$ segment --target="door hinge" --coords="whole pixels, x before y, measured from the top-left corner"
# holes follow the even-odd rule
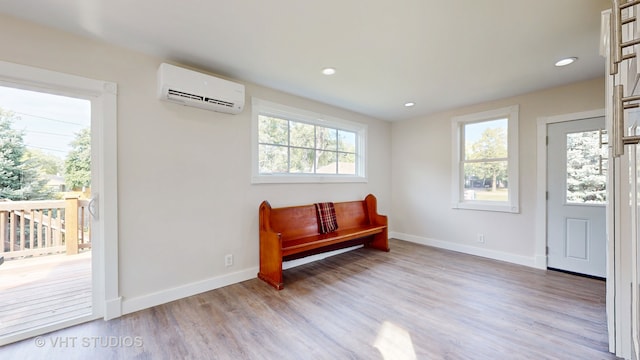
[[[549,253],[549,248],[547,245],[546,250],[546,255],[550,254]]]
[[[546,144],[548,147],[549,141],[549,136],[546,136]]]
[[[548,200],[549,198],[549,193],[547,190],[545,193],[545,199]]]

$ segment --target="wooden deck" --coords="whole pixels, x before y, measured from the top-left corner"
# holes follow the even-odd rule
[[[77,255],[54,255],[17,260],[6,260],[0,267],[0,338],[64,320],[91,314],[91,252],[87,251]]]

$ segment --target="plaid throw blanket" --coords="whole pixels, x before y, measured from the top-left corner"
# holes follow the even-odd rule
[[[316,203],[315,205],[318,218],[319,230],[320,233],[326,233],[331,232],[337,230],[338,226],[337,221],[334,205],[332,202],[326,202],[324,203]]]

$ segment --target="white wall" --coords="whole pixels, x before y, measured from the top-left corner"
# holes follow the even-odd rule
[[[274,206],[311,203],[318,201],[340,201],[364,198],[365,194],[372,193],[378,197],[380,213],[389,213],[391,206],[390,188],[391,124],[333,107],[251,84],[246,84],[247,105],[240,115],[227,115],[158,101],[155,97],[157,67],[165,60],[43,27],[0,14],[1,60],[118,83],[118,124],[119,280],[124,312],[129,312],[232,281],[255,276],[258,264],[258,206],[265,198]],[[368,184],[325,184],[251,185],[251,100],[251,96],[368,125]],[[234,265],[228,269],[224,267],[224,254],[234,254]]]
[[[310,203],[325,200],[339,201],[362,198],[369,192],[377,195],[381,213],[389,214],[392,234],[406,239],[533,265],[535,222],[536,204],[536,118],[541,117],[604,108],[604,80],[598,79],[391,124],[319,103],[247,83],[247,107],[243,113],[233,116],[160,102],[155,98],[156,70],[162,59],[0,15],[1,60],[118,83],[119,280],[124,312],[132,311],[228,282],[254,276],[258,264],[257,207],[265,198],[275,206]],[[250,100],[252,96],[369,125],[368,168],[369,182],[365,184],[335,184],[251,185]],[[451,117],[513,105],[520,104],[520,215],[451,209]],[[224,254],[234,253],[234,267],[224,268]],[[476,233],[484,233],[486,242],[482,247],[475,243]]]
[[[482,104],[457,109],[429,116],[392,124],[392,186],[391,230],[394,237],[532,266],[536,263],[534,257],[536,210],[538,206],[546,206],[536,202],[536,121],[540,117],[579,112],[604,108],[604,78],[592,80]],[[520,214],[453,209],[451,196],[453,183],[451,178],[452,152],[451,117],[494,109],[520,104],[519,120]],[[477,233],[485,234],[485,244],[476,243]]]

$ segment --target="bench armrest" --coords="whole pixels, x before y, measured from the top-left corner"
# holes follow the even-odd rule
[[[378,214],[377,209],[377,200],[375,196],[369,193],[364,200],[366,204],[370,223],[373,225],[386,226],[388,225],[388,219],[386,215],[382,215]]]
[[[263,201],[260,206],[259,211],[259,251],[260,271],[257,276],[277,289],[282,289],[283,285],[282,270],[282,243],[281,234],[272,230],[270,218],[271,212],[271,206],[267,201]]]
[[[260,206],[259,209],[259,229],[261,232],[264,231],[271,231],[270,219],[271,211],[271,206],[268,201],[263,201]]]

